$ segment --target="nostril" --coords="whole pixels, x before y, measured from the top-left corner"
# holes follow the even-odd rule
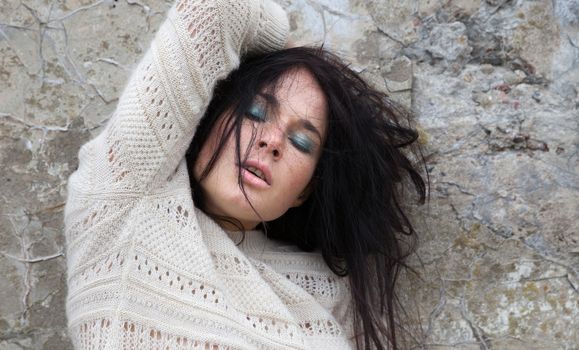
[[[279,151],[277,150],[273,150],[273,155],[274,157],[278,157],[279,155]]]
[[[258,145],[260,148],[266,147],[267,145],[267,143],[263,141],[260,141]]]

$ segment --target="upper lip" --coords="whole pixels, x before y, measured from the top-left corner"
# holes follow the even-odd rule
[[[246,160],[242,165],[243,168],[254,167],[258,169],[263,173],[265,180],[265,182],[269,185],[271,185],[272,181],[271,176],[271,172],[268,166],[267,165],[256,160]]]

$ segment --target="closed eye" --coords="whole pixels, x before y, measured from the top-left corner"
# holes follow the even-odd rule
[[[264,107],[256,103],[252,103],[252,105],[250,106],[246,112],[246,116],[250,119],[259,122],[264,122],[267,120],[267,116],[266,111]]]
[[[314,149],[315,145],[314,141],[306,134],[302,132],[297,132],[289,136],[289,139],[293,146],[297,148],[300,152],[308,154],[312,154]]]

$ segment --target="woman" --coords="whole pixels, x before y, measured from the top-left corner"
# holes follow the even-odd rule
[[[424,182],[399,148],[413,143],[417,134],[397,123],[401,112],[331,55],[321,50],[301,48],[281,50],[287,41],[288,25],[284,11],[268,0],[229,1],[181,0],[172,8],[147,53],[132,76],[104,133],[81,148],[79,169],[71,176],[65,215],[68,253],[68,287],[67,311],[71,338],[78,349],[309,349],[396,348],[394,283],[406,252],[396,233],[412,233],[412,228],[401,208],[400,183],[409,177],[423,198]]]

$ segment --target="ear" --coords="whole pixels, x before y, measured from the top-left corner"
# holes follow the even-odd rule
[[[292,205],[292,207],[298,207],[300,206],[307,200],[313,189],[313,185],[312,182],[310,182],[294,202]]]

